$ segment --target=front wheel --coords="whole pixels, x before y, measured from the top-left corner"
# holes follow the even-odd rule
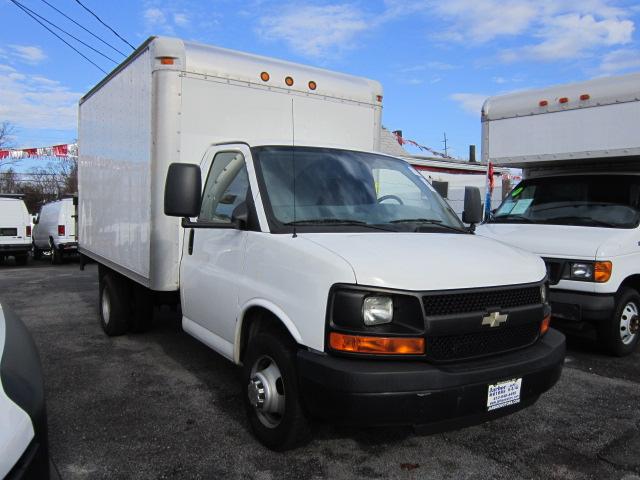
[[[288,450],[305,443],[310,437],[310,423],[301,404],[295,364],[295,344],[284,336],[269,332],[262,332],[252,339],[248,346],[243,368],[244,402],[249,421],[254,434],[261,443],[270,449],[277,451]]]
[[[610,353],[617,356],[625,356],[631,354],[635,349],[640,339],[640,296],[637,291],[629,288],[625,288],[620,291],[617,297],[615,312],[613,317],[610,321],[600,324],[598,332],[599,339]]]
[[[127,332],[130,313],[130,293],[124,280],[116,274],[106,273],[103,277],[99,279],[99,313],[101,325],[105,333],[109,336],[115,336],[122,335]]]

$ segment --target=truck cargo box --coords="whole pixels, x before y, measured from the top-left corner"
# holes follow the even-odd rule
[[[79,239],[81,252],[154,290],[169,291],[178,289],[178,260],[182,239],[178,219],[165,216],[162,209],[164,185],[168,165],[173,162],[200,163],[209,145],[233,141],[259,145],[292,145],[312,145],[372,151],[379,148],[382,91],[379,82],[292,63],[169,38],[152,37],[80,100],[79,119]]]
[[[578,164],[590,159],[605,161],[637,160],[640,153],[640,72],[617,77],[600,78],[589,81],[492,97],[485,102],[482,112],[482,160],[510,167],[526,167],[539,166],[560,161]]]

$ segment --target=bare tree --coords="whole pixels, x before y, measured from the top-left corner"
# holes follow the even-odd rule
[[[0,149],[4,148],[8,148],[13,146],[13,137],[16,132],[14,125],[7,121],[2,121],[4,122],[0,122]],[[19,159],[7,157],[4,158],[0,158],[0,168],[16,164],[21,160]]]
[[[6,172],[0,172],[0,193],[17,193],[20,186],[19,178],[17,173],[13,168],[9,168]]]

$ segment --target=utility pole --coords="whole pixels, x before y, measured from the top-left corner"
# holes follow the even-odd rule
[[[444,152],[447,157],[448,155],[447,139],[446,132],[444,132],[444,133],[444,141],[443,139],[444,147]]]

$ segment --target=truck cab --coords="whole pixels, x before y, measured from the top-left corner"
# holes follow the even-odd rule
[[[634,351],[640,338],[640,146],[638,142],[636,117],[640,112],[638,74],[615,77],[492,98],[485,103],[483,118],[483,156],[501,165],[523,168],[524,180],[508,193],[500,206],[477,233],[541,255],[546,264],[550,286],[550,299],[554,324],[568,330],[582,330],[590,325],[596,329],[600,343],[613,355],[626,355]]]

